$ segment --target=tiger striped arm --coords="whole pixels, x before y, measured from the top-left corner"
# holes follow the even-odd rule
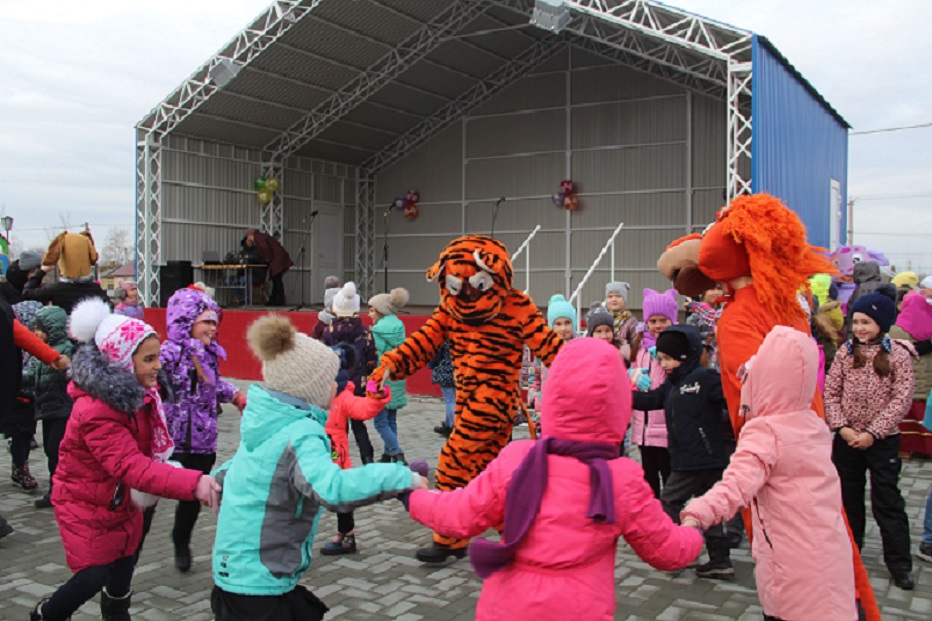
[[[563,344],[563,340],[551,329],[533,302],[528,298],[525,305],[526,311],[524,325],[524,335],[525,343],[534,355],[538,357],[545,366],[550,366]]]
[[[402,344],[390,351],[384,353],[381,358],[379,366],[370,376],[371,380],[381,383],[387,370],[390,372],[391,379],[402,379],[411,375],[427,365],[434,357],[437,351],[446,339],[446,331],[441,320],[446,315],[438,308],[432,317],[419,330],[407,337]]]

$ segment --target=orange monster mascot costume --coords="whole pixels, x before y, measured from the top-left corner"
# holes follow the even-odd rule
[[[808,291],[808,278],[817,273],[833,273],[836,269],[819,251],[807,243],[805,228],[798,216],[775,197],[765,194],[738,197],[718,212],[716,220],[702,235],[691,235],[674,242],[658,260],[658,267],[682,295],[695,296],[711,288],[716,283],[724,283],[728,296],[716,332],[718,344],[723,388],[736,438],[744,420],[739,410],[741,387],[737,372],[757,351],[772,328],[777,325],[789,326],[806,333],[810,332],[807,316],[797,292]],[[881,617],[857,547],[852,538],[856,586],[868,620],[879,621]],[[812,407],[820,416],[824,416],[821,395],[817,392]],[[745,512],[745,523],[750,534],[750,516]]]
[[[482,472],[509,441],[520,401],[519,376],[524,343],[549,367],[562,345],[562,340],[552,331],[531,299],[524,293],[512,288],[512,264],[506,248],[502,243],[488,236],[470,235],[453,240],[442,252],[438,262],[427,271],[428,281],[439,280],[441,302],[425,325],[393,350],[383,354],[378,368],[369,377],[380,384],[386,378],[399,379],[409,376],[429,363],[445,340],[449,340],[456,391],[456,415],[453,429],[440,454],[436,474],[437,489],[448,491],[465,486]],[[469,542],[435,533],[431,545],[417,551],[417,559],[427,563],[444,562],[448,557],[463,558]]]

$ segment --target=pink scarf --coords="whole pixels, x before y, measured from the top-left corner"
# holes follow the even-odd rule
[[[152,460],[161,463],[166,463],[173,452],[174,448],[174,444],[171,435],[168,430],[166,418],[159,390],[155,387],[146,389],[144,399],[150,403],[151,410],[154,415],[151,422],[152,426]]]

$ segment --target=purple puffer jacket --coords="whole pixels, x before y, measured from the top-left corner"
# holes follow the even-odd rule
[[[349,380],[355,384],[354,395],[359,396],[365,396],[366,377],[377,367],[377,350],[370,330],[363,325],[359,317],[353,317],[334,317],[330,325],[324,329],[321,341],[328,346],[332,347],[338,344],[348,344],[354,347],[355,353],[355,364],[349,372]]]
[[[173,399],[163,402],[169,429],[175,442],[175,454],[209,454],[217,452],[217,412],[219,403],[231,402],[238,390],[235,386],[220,378],[218,371],[219,359],[226,359],[226,351],[215,341],[208,345],[189,336],[195,320],[205,310],[213,310],[220,318],[221,312],[216,302],[197,289],[182,289],[175,292],[169,300],[166,313],[167,339],[161,346],[160,358],[174,393]],[[194,363],[196,357],[206,380],[200,377]]]

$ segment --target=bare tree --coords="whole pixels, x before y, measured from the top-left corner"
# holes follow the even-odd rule
[[[133,248],[131,244],[128,230],[124,228],[114,227],[109,229],[103,245],[100,249],[101,261],[102,266],[109,267],[116,267],[121,266],[131,261],[133,257]]]

